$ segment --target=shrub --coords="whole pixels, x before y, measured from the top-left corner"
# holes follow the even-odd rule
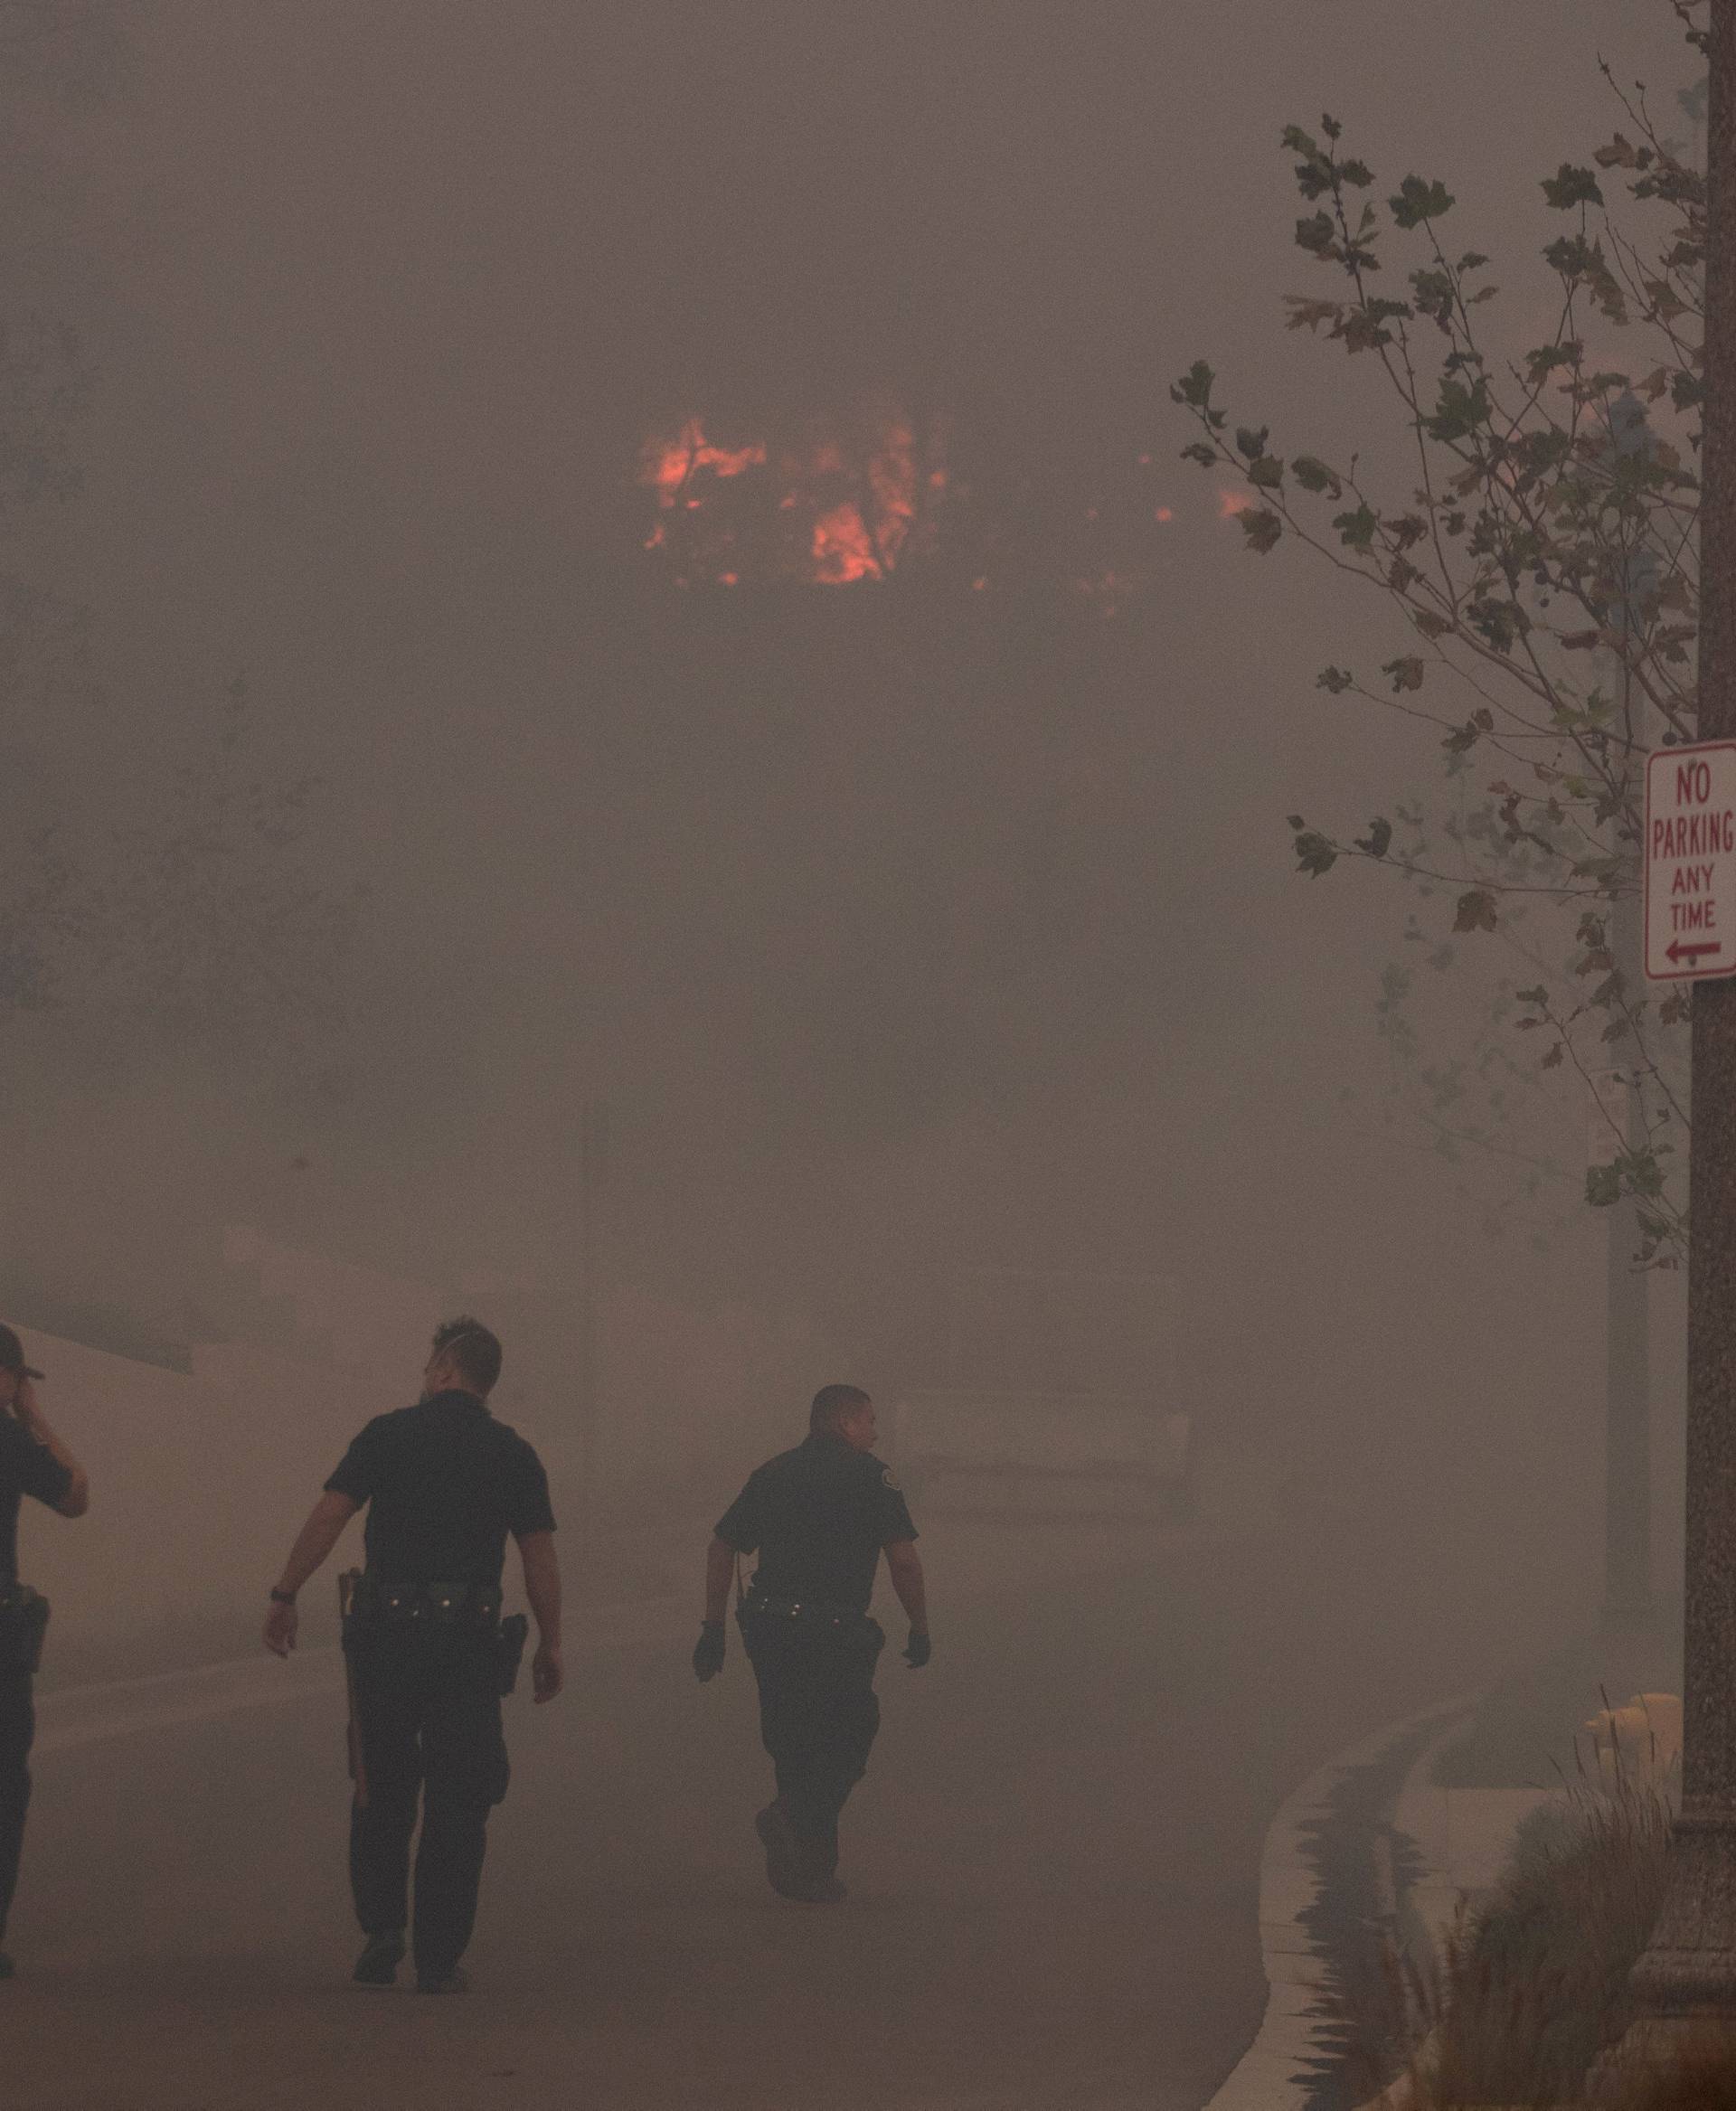
[[[1626,1983],[1649,1934],[1662,1896],[1671,1814],[1666,1789],[1618,1766],[1612,1794],[1599,1791],[1585,1773],[1521,1826],[1509,1868],[1487,1902],[1464,1918],[1449,1937],[1436,1983],[1416,1988],[1411,2006],[1429,2032],[1426,2054],[1414,2062],[1419,2100],[1435,2111],[1457,2111],[1458,2106],[1559,2105],[1577,2098],[1594,2059],[1620,2038],[1628,2020]]]

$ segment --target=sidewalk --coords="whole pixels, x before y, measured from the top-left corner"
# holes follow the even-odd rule
[[[1331,1760],[1288,1798],[1269,1831],[1260,1872],[1260,1940],[1270,1994],[1256,2041],[1207,2106],[1207,2111],[1355,2111],[1375,2095],[1374,2063],[1391,2002],[1382,1959],[1384,1949],[1401,1950],[1425,1979],[1440,1962],[1446,1939],[1467,1906],[1475,1908],[1499,1880],[1521,1824],[1551,1795],[1545,1788],[1442,1788],[1433,1779],[1436,1758],[1470,1715],[1476,1700],[1467,1696],[1390,1726]]]

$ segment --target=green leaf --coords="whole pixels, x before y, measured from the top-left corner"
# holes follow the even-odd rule
[[[1324,835],[1313,831],[1302,831],[1296,835],[1295,847],[1299,870],[1316,878],[1324,875],[1336,861],[1338,853]]]
[[[1351,672],[1330,664],[1317,676],[1316,686],[1335,695],[1354,687],[1354,678]]]
[[[1208,442],[1202,440],[1190,443],[1181,450],[1181,458],[1194,462],[1208,469],[1217,466],[1219,458],[1216,449]]]
[[[1323,210],[1312,215],[1299,218],[1296,224],[1295,239],[1297,245],[1321,260],[1328,260],[1335,253],[1336,229],[1332,217]]]
[[[1425,221],[1443,215],[1450,210],[1456,201],[1440,182],[1428,183],[1413,174],[1402,179],[1400,192],[1388,201],[1396,224],[1401,230],[1411,230]]]
[[[1393,830],[1391,823],[1382,817],[1376,817],[1370,824],[1369,834],[1365,838],[1354,839],[1356,848],[1375,860],[1383,859],[1391,843]]]
[[[1585,1181],[1585,1200],[1593,1208],[1610,1208],[1621,1200],[1621,1185],[1619,1169],[1614,1164],[1588,1167]]]
[[[1296,181],[1303,196],[1311,201],[1327,193],[1332,187],[1334,164],[1311,136],[1294,125],[1284,127],[1281,137],[1281,146],[1302,157],[1295,171]]]
[[[1341,495],[1342,487],[1339,480],[1328,466],[1315,457],[1307,455],[1295,457],[1291,464],[1291,470],[1298,484],[1306,490],[1312,493],[1332,492],[1335,496]]]
[[[1393,341],[1394,333],[1385,326],[1385,317],[1392,316],[1408,316],[1410,311],[1407,304],[1386,301],[1371,301],[1350,311],[1334,335],[1342,339],[1352,354],[1387,344]]]
[[[1171,387],[1171,399],[1202,410],[1208,406],[1215,377],[1214,372],[1205,361],[1202,360],[1194,363],[1182,379]]]
[[[1431,318],[1443,329],[1448,328],[1454,310],[1457,289],[1450,274],[1438,269],[1429,268],[1417,269],[1410,276],[1418,310]]]
[[[1468,623],[1497,651],[1505,655],[1531,627],[1530,616],[1515,602],[1483,596],[1473,600],[1467,612]]]
[[[1281,488],[1284,477],[1284,465],[1281,459],[1264,454],[1250,463],[1247,472],[1250,482],[1259,488],[1274,489]]]
[[[1555,178],[1543,180],[1542,186],[1548,204],[1555,210],[1570,210],[1584,203],[1603,206],[1605,202],[1594,171],[1563,162]]]
[[[1339,530],[1344,545],[1356,551],[1371,551],[1375,532],[1379,525],[1378,517],[1364,501],[1355,510],[1335,516],[1332,525]]]
[[[1493,931],[1498,928],[1495,896],[1486,889],[1471,889],[1458,898],[1453,928],[1456,933],[1467,933],[1479,929]]]
[[[1266,508],[1247,508],[1236,515],[1245,537],[1245,548],[1254,553],[1265,554],[1277,545],[1282,535],[1282,522],[1277,514]]]
[[[1440,382],[1434,414],[1425,420],[1425,429],[1431,438],[1443,443],[1470,436],[1489,420],[1490,398],[1486,381],[1479,374],[1468,385],[1456,375],[1446,375]]]
[[[1341,303],[1288,294],[1284,299],[1290,309],[1286,326],[1291,329],[1306,327],[1316,332],[1322,323],[1337,324],[1343,316],[1344,308]]]
[[[1235,442],[1237,451],[1244,457],[1251,459],[1263,456],[1270,429],[1264,427],[1255,429],[1239,426],[1236,430]]]
[[[1424,661],[1420,655],[1405,655],[1382,664],[1382,672],[1391,677],[1393,693],[1418,691],[1423,686]]]

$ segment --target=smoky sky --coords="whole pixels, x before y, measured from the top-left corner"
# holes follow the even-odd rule
[[[1485,1266],[1448,1186],[1380,1131],[1373,980],[1397,909],[1354,874],[1335,895],[1293,877],[1284,814],[1354,824],[1434,767],[1401,730],[1326,708],[1314,669],[1388,634],[1291,552],[1260,571],[1181,448],[1169,381],[1205,354],[1237,405],[1297,428],[1287,447],[1357,445],[1365,401],[1336,353],[1282,331],[1281,293],[1311,287],[1279,127],[1334,109],[1381,176],[1445,175],[1467,236],[1517,279],[1552,231],[1536,182],[1614,127],[1596,56],[1670,94],[1690,71],[1664,6],[1171,4],[721,5],[181,0],[131,13],[132,61],[106,106],[40,123],[68,174],[61,301],[84,329],[99,387],[79,436],[83,492],[39,532],[39,563],[92,608],[104,709],[36,732],[42,782],[93,811],[152,798],[162,758],[238,670],[249,678],[260,768],[323,780],[307,826],[319,872],[367,889],[343,1107],[231,1124],[237,1193],[307,1237],[455,1271],[483,1249],[534,1257],[571,1239],[576,1107],[609,1105],[616,1262],[626,1272],[840,1314],[841,1338],[884,1345],[937,1266],[958,1258],[1234,1272],[1251,1249],[1351,1302],[1378,1363],[1380,1283]],[[1149,451],[1175,536],[1150,594],[1109,626],[987,598],[967,608],[854,590],[683,595],[640,557],[633,475],[647,431],[696,411],[731,433],[832,411],[869,390],[948,406],[1036,507],[1085,502],[1097,477]],[[1391,1234],[1419,1198],[1442,1249]]]

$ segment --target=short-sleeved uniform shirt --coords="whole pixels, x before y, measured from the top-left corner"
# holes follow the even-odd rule
[[[368,1570],[384,1582],[398,1584],[444,1582],[497,1585],[502,1578],[506,1537],[554,1530],[546,1475],[533,1448],[507,1426],[495,1420],[482,1399],[465,1391],[449,1390],[368,1422],[357,1436],[325,1487],[368,1508],[364,1533]]]
[[[17,1531],[22,1496],[29,1495],[49,1506],[58,1505],[71,1485],[72,1474],[10,1414],[0,1413],[0,1588],[9,1588],[17,1583]]]
[[[821,1600],[867,1612],[882,1548],[917,1536],[904,1497],[887,1465],[869,1453],[858,1452],[835,1434],[818,1433],[757,1469],[715,1529],[716,1536],[741,1554],[760,1554],[755,1583],[766,1596],[793,1600]]]

